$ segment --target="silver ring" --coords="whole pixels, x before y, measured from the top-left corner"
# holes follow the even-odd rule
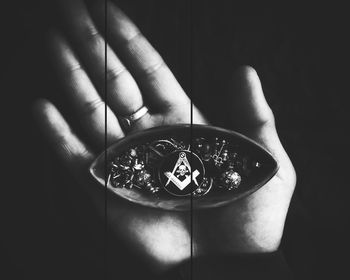
[[[121,117],[119,118],[124,128],[128,129],[129,128],[137,121],[147,114],[149,110],[148,109],[146,106],[142,106],[141,108],[132,114],[128,116]]]

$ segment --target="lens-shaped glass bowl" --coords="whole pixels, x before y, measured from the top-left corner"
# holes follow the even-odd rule
[[[192,209],[211,208],[231,203],[254,192],[268,182],[278,172],[278,164],[271,154],[256,142],[236,132],[212,126],[182,124],[178,125],[159,127],[133,133],[112,145],[93,162],[90,169],[91,174],[99,183],[103,187],[107,186],[108,190],[129,201],[145,206],[163,209],[184,211]]]

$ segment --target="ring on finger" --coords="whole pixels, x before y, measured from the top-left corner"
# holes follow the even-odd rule
[[[146,106],[142,106],[142,107],[132,114],[128,116],[125,116],[119,117],[119,119],[124,129],[125,129],[129,130],[133,125],[133,124],[139,120],[147,114],[149,110],[148,109]]]

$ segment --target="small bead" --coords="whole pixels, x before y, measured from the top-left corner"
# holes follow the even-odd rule
[[[220,178],[221,187],[222,187],[228,190],[232,190],[234,188],[238,188],[241,182],[241,177],[238,173],[233,170],[228,170],[223,173],[222,174]]]

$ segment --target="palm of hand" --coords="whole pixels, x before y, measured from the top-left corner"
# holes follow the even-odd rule
[[[296,176],[292,165],[278,138],[272,118],[262,121],[254,120],[262,125],[245,131],[245,134],[260,143],[273,153],[279,162],[280,168],[277,174],[261,189],[251,195],[232,204],[224,207],[208,210],[195,211],[194,213],[183,213],[169,212],[152,209],[148,209],[138,206],[131,206],[128,202],[123,208],[125,224],[120,224],[120,216],[113,224],[118,232],[123,231],[128,241],[152,259],[158,264],[171,265],[190,257],[191,253],[191,241],[193,250],[192,255],[225,254],[268,252],[274,251],[278,248],[283,232],[284,223],[295,184]],[[247,85],[246,90],[260,88],[259,81],[255,72],[249,68],[242,68],[238,73],[241,83],[259,83],[255,85]],[[170,118],[167,124],[176,124],[180,116],[174,116],[174,119]],[[120,213],[121,203],[113,205],[118,209],[113,209],[110,213]],[[251,93],[249,94],[262,94],[262,92]],[[247,94],[247,91],[240,94]],[[233,120],[237,116],[232,116]],[[125,231],[126,227],[130,231]]]

